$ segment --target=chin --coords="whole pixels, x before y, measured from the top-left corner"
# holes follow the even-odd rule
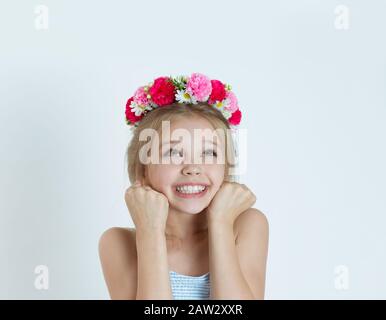
[[[201,206],[203,205],[197,206],[199,205],[190,204],[192,205],[183,205],[185,206],[179,205],[174,205],[173,208],[177,210],[181,211],[188,214],[198,214],[202,212],[208,206]]]

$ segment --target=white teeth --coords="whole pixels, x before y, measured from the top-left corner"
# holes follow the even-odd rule
[[[190,193],[188,194],[194,193],[198,193],[203,191],[207,187],[200,185],[196,185],[192,186],[191,185],[187,186],[180,186],[176,188],[177,191],[183,193]]]

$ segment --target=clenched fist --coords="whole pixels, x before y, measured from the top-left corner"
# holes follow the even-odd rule
[[[224,223],[232,225],[238,216],[243,212],[251,207],[255,203],[256,199],[255,195],[251,191],[246,185],[233,182],[229,182],[225,181],[215,195],[207,209],[207,216],[208,222],[220,223]]]
[[[149,186],[144,185],[138,181],[125,191],[125,200],[126,204],[137,230],[165,230],[169,206],[169,202],[165,195],[156,191]]]

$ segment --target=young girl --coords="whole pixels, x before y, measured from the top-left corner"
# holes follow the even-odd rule
[[[264,214],[252,206],[257,198],[245,185],[234,182],[229,172],[231,166],[230,161],[235,152],[231,137],[225,133],[239,124],[241,115],[236,99],[229,86],[194,72],[190,77],[160,77],[146,86],[140,87],[128,101],[126,108],[127,123],[132,126],[133,136],[128,149],[128,172],[132,185],[126,190],[125,197],[126,204],[136,228],[112,228],[104,232],[99,241],[99,254],[106,283],[112,299],[264,299],[267,252],[268,248],[268,223]],[[151,138],[150,143],[144,137]]]

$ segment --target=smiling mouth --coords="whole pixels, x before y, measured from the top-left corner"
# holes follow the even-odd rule
[[[199,184],[195,185],[182,185],[174,187],[174,191],[179,197],[186,198],[200,197],[204,195],[207,191],[209,186],[207,185],[202,185]]]
[[[196,185],[190,186],[190,185],[188,186],[177,186],[176,189],[177,192],[185,194],[197,194],[202,192],[208,187],[204,185]]]

